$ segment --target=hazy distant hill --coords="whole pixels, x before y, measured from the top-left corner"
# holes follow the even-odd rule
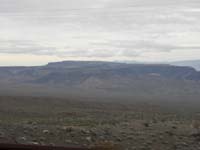
[[[152,77],[170,79],[198,80],[200,80],[200,72],[195,71],[195,69],[188,67],[181,67],[169,65],[159,64],[127,64],[123,63],[103,62],[69,61],[60,62],[50,63],[46,66],[32,67],[0,67],[0,80],[8,80],[14,82],[27,83],[46,84],[51,83],[58,84],[63,83],[61,84],[74,83],[82,83],[91,77],[100,79],[117,78],[115,77],[126,78],[137,78]]]
[[[13,94],[34,95],[61,96],[77,95],[84,96],[93,96],[100,97],[98,96],[113,97],[113,96],[120,97],[147,97],[151,96],[152,98],[161,96],[164,97],[168,95],[173,96],[178,96],[186,94],[186,95],[194,93],[198,95],[200,92],[200,87],[199,83],[200,79],[200,72],[190,67],[181,67],[169,65],[155,64],[131,64],[107,62],[93,62],[71,61],[60,62],[50,63],[46,66],[30,67],[0,67],[0,94],[6,94],[4,95]]]
[[[189,66],[195,68],[196,70],[200,70],[200,60],[191,60],[189,61],[180,61],[171,63],[174,65],[181,66]]]

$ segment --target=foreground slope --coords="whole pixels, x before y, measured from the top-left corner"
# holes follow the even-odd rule
[[[198,128],[199,128],[199,103],[185,103],[167,102],[163,103],[157,102],[153,104],[151,100],[147,103],[139,102],[128,103],[108,102],[97,102],[74,100],[67,98],[61,99],[57,98],[31,97],[16,97],[0,96],[0,143],[16,143],[27,144],[46,145],[69,146],[83,146],[89,147],[100,143],[105,146],[107,143],[118,146],[112,149],[127,150],[127,149],[134,150],[184,150],[198,150],[200,146],[199,140],[200,136]],[[198,126],[191,126],[196,122]]]

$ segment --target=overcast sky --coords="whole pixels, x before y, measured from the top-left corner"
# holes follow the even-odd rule
[[[145,61],[157,62],[162,61],[168,61],[200,59],[200,0],[0,0],[0,65],[37,65],[44,64],[48,62],[66,60],[98,60],[117,61],[122,60]]]

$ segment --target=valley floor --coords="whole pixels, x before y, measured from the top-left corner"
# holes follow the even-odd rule
[[[106,102],[96,102],[61,99],[28,97],[4,97],[0,97],[0,143],[11,143],[34,144],[48,145],[71,146],[84,146],[88,147],[100,144],[111,145],[115,145],[118,149],[127,150],[196,150],[200,149],[200,125],[198,111],[190,108],[183,108],[180,103],[175,107],[166,106],[159,104],[143,102],[122,103]]]

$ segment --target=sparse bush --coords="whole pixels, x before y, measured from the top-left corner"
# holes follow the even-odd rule
[[[200,120],[192,120],[191,127],[196,130],[199,131],[200,129]]]
[[[97,142],[95,145],[91,146],[91,149],[94,150],[120,150],[119,146],[113,143],[114,142],[106,141],[100,141],[102,142]]]

